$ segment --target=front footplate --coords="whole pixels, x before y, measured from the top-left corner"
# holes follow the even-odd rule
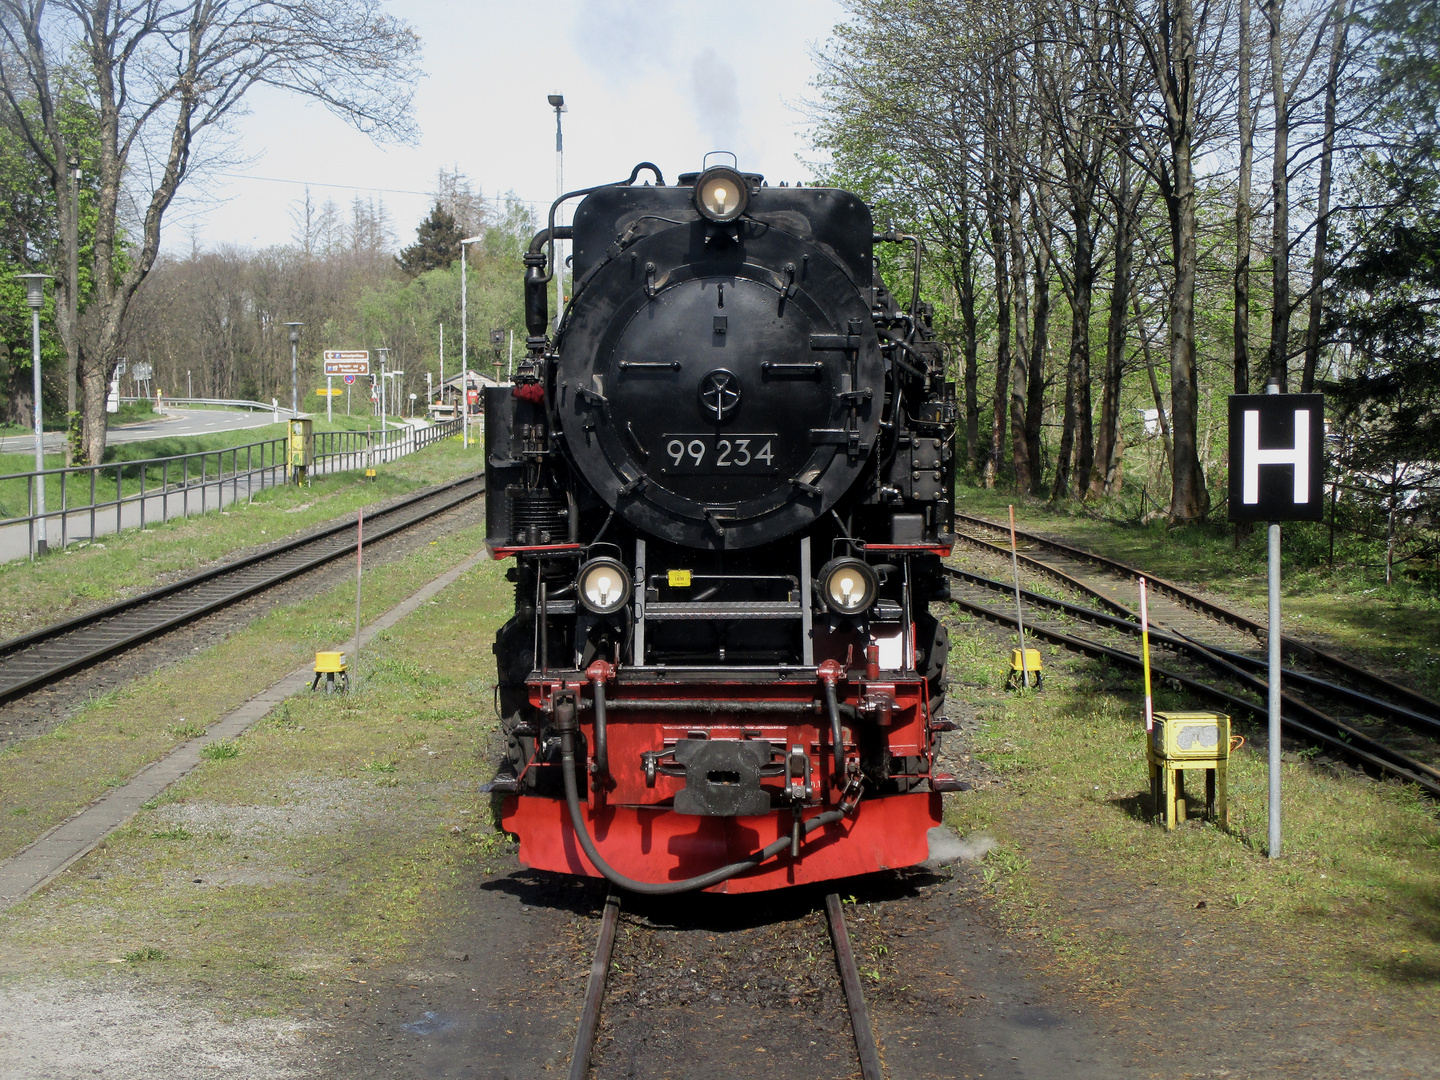
[[[694,816],[659,806],[586,805],[583,811],[601,856],[620,873],[639,880],[659,882],[685,879],[737,860],[790,833],[791,810],[741,817]],[[797,858],[788,853],[706,891],[721,893],[757,892],[918,865],[928,859],[927,831],[941,822],[941,795],[935,792],[865,798],[849,817],[819,829],[806,839]],[[520,836],[520,862],[529,868],[596,877],[602,876],[581,851],[562,800],[532,796],[508,796],[503,805],[501,828]],[[821,812],[817,806],[802,812],[805,819]]]

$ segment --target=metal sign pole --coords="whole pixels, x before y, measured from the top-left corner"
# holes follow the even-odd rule
[[[1265,394],[1229,396],[1229,519],[1234,522],[1267,523],[1268,649],[1268,756],[1268,858],[1281,857],[1282,655],[1283,635],[1280,592],[1282,521],[1323,521],[1325,456],[1324,397],[1317,394],[1283,394],[1277,380],[1269,381]]]
[[[1280,779],[1281,775],[1281,659],[1280,558],[1281,526],[1277,521],[1268,524],[1268,821],[1268,858],[1275,859],[1281,855]]]
[[[327,422],[333,423],[333,416],[332,399],[333,395],[332,386],[332,376],[326,375],[326,382],[327,418]]]
[[[1268,523],[1268,614],[1268,845],[1268,858],[1275,859],[1281,855],[1281,731],[1282,721],[1281,654],[1282,632],[1280,604],[1280,561],[1281,525],[1277,520]],[[1272,380],[1267,386],[1267,395],[1280,395],[1280,385]]]

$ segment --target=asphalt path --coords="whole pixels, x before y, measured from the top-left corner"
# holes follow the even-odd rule
[[[272,411],[227,410],[162,407],[163,419],[142,422],[111,428],[107,435],[107,443],[113,444],[137,442],[179,436],[194,436],[262,427],[276,422]],[[34,438],[32,434],[0,438],[0,453],[25,453],[33,450]],[[44,434],[44,446],[47,453],[58,453],[64,449],[65,432],[51,431]]]

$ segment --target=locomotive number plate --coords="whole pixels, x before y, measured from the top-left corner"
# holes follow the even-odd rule
[[[777,433],[740,433],[724,435],[670,433],[660,436],[660,464],[662,473],[706,472],[711,473],[739,471],[751,474],[775,473],[778,467],[774,464]]]

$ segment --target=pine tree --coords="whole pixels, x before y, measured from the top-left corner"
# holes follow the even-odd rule
[[[453,216],[447,212],[437,203],[424,221],[418,226],[416,243],[404,249],[395,259],[404,272],[412,277],[429,270],[447,267],[460,256],[462,234]]]

